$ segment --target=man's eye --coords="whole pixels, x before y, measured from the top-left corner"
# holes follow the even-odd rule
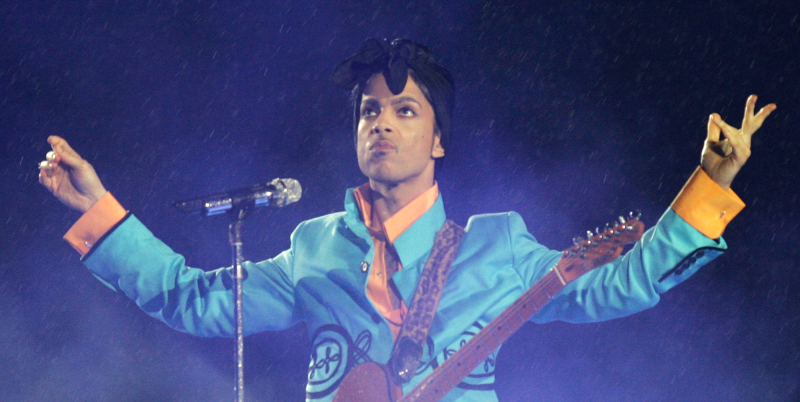
[[[363,118],[364,117],[374,116],[376,113],[374,109],[370,108],[366,108],[364,109],[363,109],[361,114]]]
[[[403,116],[415,116],[416,114],[413,109],[412,109],[409,107],[404,107],[398,110],[398,114],[402,115]]]

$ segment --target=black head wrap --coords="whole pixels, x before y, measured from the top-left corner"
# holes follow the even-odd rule
[[[409,73],[433,108],[441,146],[446,150],[449,144],[452,127],[452,118],[455,96],[454,82],[449,71],[434,61],[431,51],[423,45],[415,43],[407,39],[396,39],[391,42],[385,39],[369,38],[361,45],[355,54],[342,61],[335,69],[332,75],[332,80],[337,86],[353,91],[354,115],[354,130],[357,137],[357,129],[360,118],[360,106],[362,93],[367,80],[376,73],[382,73],[391,92],[396,95],[404,91]],[[441,157],[437,161],[437,168],[441,163]]]

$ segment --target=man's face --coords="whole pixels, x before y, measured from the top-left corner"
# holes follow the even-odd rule
[[[363,174],[372,180],[391,185],[418,180],[429,180],[432,184],[435,162],[435,158],[444,156],[444,151],[439,142],[439,137],[435,130],[434,110],[410,75],[403,91],[399,94],[395,95],[390,91],[382,74],[375,74],[366,83],[361,100],[357,139],[357,152],[359,166]]]

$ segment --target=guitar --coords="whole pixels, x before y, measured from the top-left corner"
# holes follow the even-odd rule
[[[372,362],[362,363],[349,372],[340,385],[332,402],[437,402],[456,386],[567,284],[589,271],[613,260],[621,254],[624,246],[641,238],[645,225],[635,217],[618,225],[577,244],[562,252],[561,258],[554,267],[513,303],[407,394],[403,396],[400,384],[395,384],[387,366]]]

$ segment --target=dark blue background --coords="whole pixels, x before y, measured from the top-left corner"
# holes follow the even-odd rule
[[[37,183],[37,164],[48,150],[46,136],[58,133],[92,163],[114,195],[192,265],[211,268],[229,264],[226,220],[181,216],[168,201],[293,176],[305,186],[302,202],[280,210],[259,210],[246,225],[246,256],[257,261],[288,247],[288,235],[299,221],[341,209],[344,190],[364,182],[355,163],[347,95],[329,83],[329,71],[368,37],[407,37],[430,45],[455,75],[458,91],[453,141],[440,182],[450,217],[463,224],[470,214],[514,210],[523,215],[531,232],[549,248],[566,248],[570,238],[633,207],[643,210],[645,223],[653,225],[698,163],[708,114],[715,111],[738,127],[747,95],[754,93],[780,107],[753,139],[753,156],[732,186],[748,205],[725,233],[731,250],[670,293],[653,310],[607,323],[528,325],[509,341],[499,356],[497,387],[501,400],[791,401],[800,397],[800,276],[798,272],[798,75],[800,71],[800,7],[796,1],[536,2],[490,1],[362,2],[292,1],[274,2],[150,1],[9,1],[0,4],[0,206],[0,401],[215,401],[232,399],[233,343],[230,339],[202,339],[171,330],[93,279],[61,236],[77,218]],[[246,377],[248,401],[302,400],[309,343],[303,326],[247,337]]]

